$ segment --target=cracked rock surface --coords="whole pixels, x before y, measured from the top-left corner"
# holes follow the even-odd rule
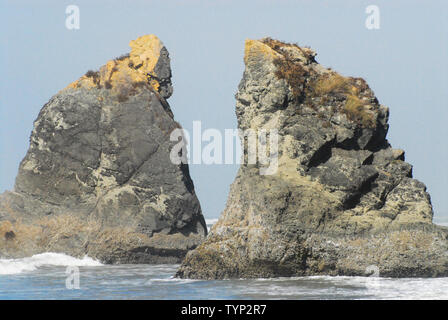
[[[278,170],[273,175],[260,175],[260,166],[242,164],[230,191],[226,207],[219,220],[212,228],[205,242],[187,255],[177,274],[178,277],[214,279],[218,278],[247,278],[312,275],[369,275],[373,266],[378,268],[381,277],[448,276],[448,230],[432,224],[433,209],[425,185],[412,177],[412,166],[405,161],[404,151],[392,148],[387,139],[389,109],[380,104],[372,91],[363,79],[343,76],[318,64],[315,59],[315,52],[310,49],[266,38],[261,40],[247,40],[245,50],[245,70],[236,95],[236,112],[239,129],[268,130],[274,128],[278,130]]]
[[[0,195],[0,257],[21,257],[48,251],[65,253],[74,256],[88,255],[107,263],[179,263],[187,251],[197,246],[207,233],[205,223],[189,172],[188,165],[171,164],[169,153],[174,142],[170,142],[170,133],[181,126],[175,121],[167,100],[172,92],[169,53],[158,38],[151,34],[130,42],[131,53],[108,62],[97,71],[91,71],[52,97],[40,112],[34,124],[29,149],[19,168],[14,190]]]

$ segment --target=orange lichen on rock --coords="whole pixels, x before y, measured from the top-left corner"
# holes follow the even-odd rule
[[[134,40],[130,41],[131,51],[129,59],[132,64],[136,67],[140,65],[139,71],[145,73],[153,73],[156,65],[160,57],[160,53],[163,48],[162,42],[154,35],[146,35]]]
[[[258,60],[262,58],[274,60],[279,54],[275,51],[269,46],[261,41],[248,39],[245,42],[245,46],[244,61],[246,65],[250,64],[253,59]]]
[[[88,89],[97,88],[103,88],[110,89],[117,94],[122,94],[136,87],[134,84],[137,83],[148,82],[157,92],[160,86],[155,69],[161,55],[161,51],[164,47],[163,43],[154,35],[145,35],[129,42],[131,49],[130,54],[108,61],[98,72],[90,71],[77,80],[68,85],[67,88],[84,88]]]

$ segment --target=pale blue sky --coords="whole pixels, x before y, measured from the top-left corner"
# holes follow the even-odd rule
[[[447,75],[448,67],[448,3],[444,1],[362,1],[358,0],[346,1],[272,1],[111,1],[40,1],[0,0],[0,69],[2,77],[0,81],[0,192],[12,188],[19,163],[26,152],[33,122],[42,106],[58,91],[90,69],[97,69],[108,60],[128,51],[128,42],[142,35],[154,33],[165,43],[172,60],[174,94],[169,100],[177,120],[191,132],[193,120],[202,120],[202,128],[236,128],[234,95],[243,72],[243,51],[245,38],[260,38],[266,36],[310,46],[317,51],[319,62],[348,76],[359,76],[366,79],[381,103],[391,108],[389,140],[394,147],[405,149],[407,160],[414,165],[414,177],[426,183],[432,197],[436,219],[448,219],[448,165],[448,141]],[[206,218],[218,217],[224,207],[228,192],[237,170],[237,165],[190,165],[190,171]],[[379,31],[365,29],[365,8],[371,4],[378,5],[381,16]],[[66,30],[65,25],[65,9],[70,3],[80,7],[80,30]]]

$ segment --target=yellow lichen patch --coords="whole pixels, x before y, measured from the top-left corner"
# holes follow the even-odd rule
[[[162,193],[159,195],[155,196],[155,201],[150,203],[149,206],[153,208],[153,209],[157,211],[163,216],[165,216],[167,213],[167,205],[165,202],[165,201],[170,199],[171,198],[167,195]]]
[[[87,89],[98,88],[102,88],[111,89],[113,93],[118,95],[125,101],[126,97],[135,92],[135,90],[142,83],[149,83],[158,92],[160,85],[157,79],[155,68],[160,57],[160,53],[163,47],[163,43],[154,35],[146,35],[129,42],[131,49],[129,56],[123,56],[109,61],[96,72],[92,71],[88,72],[76,81],[68,85],[67,88],[83,88]]]
[[[78,82],[81,80],[77,80],[69,84],[66,88],[66,89],[70,88],[74,89],[78,87]]]
[[[280,55],[276,52],[269,46],[260,41],[247,39],[245,42],[245,48],[244,61],[246,65],[250,64],[252,60],[266,59],[273,60]]]
[[[163,46],[162,42],[154,35],[145,35],[135,40],[130,41],[131,52],[129,58],[135,67],[141,65],[139,70],[144,73],[153,73],[156,65],[159,59],[161,50],[162,50]]]
[[[66,88],[72,88],[74,89],[83,87],[81,88],[84,88],[89,89],[97,87],[93,80],[85,75],[79,79],[69,84]]]
[[[107,81],[107,87],[111,89],[113,93],[117,94],[117,95],[126,97],[133,89],[133,83],[141,82],[145,82],[146,78],[144,74],[134,69],[129,67],[129,58],[126,58],[120,61],[110,61],[104,66],[100,70],[100,74],[105,76],[102,76],[102,82],[104,81],[105,87]]]

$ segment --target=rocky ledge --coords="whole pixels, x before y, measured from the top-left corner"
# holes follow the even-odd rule
[[[343,76],[318,64],[314,50],[266,38],[261,40],[247,40],[245,48],[245,71],[236,96],[236,111],[239,129],[268,130],[274,128],[279,130],[278,171],[271,175],[260,175],[259,166],[242,164],[230,191],[226,208],[206,239],[199,247],[188,253],[177,274],[178,277],[211,279],[319,275],[369,275],[376,270],[380,276],[401,277],[431,277],[448,275],[448,229],[432,224],[433,209],[425,185],[412,177],[412,166],[405,161],[404,151],[392,148],[386,139],[389,110],[380,104],[372,91],[363,79]]]
[[[0,195],[0,256],[8,258],[21,257],[48,251],[65,253],[74,256],[88,255],[107,263],[179,263],[187,251],[197,246],[207,234],[206,227],[187,165],[172,165],[169,156],[171,148],[170,131],[181,127],[174,119],[169,105],[166,100],[172,93],[170,60],[167,50],[155,35],[147,35],[130,42],[131,52],[108,62],[97,71],[90,71],[51,98],[40,111],[30,138],[30,147],[19,168],[14,190]]]

